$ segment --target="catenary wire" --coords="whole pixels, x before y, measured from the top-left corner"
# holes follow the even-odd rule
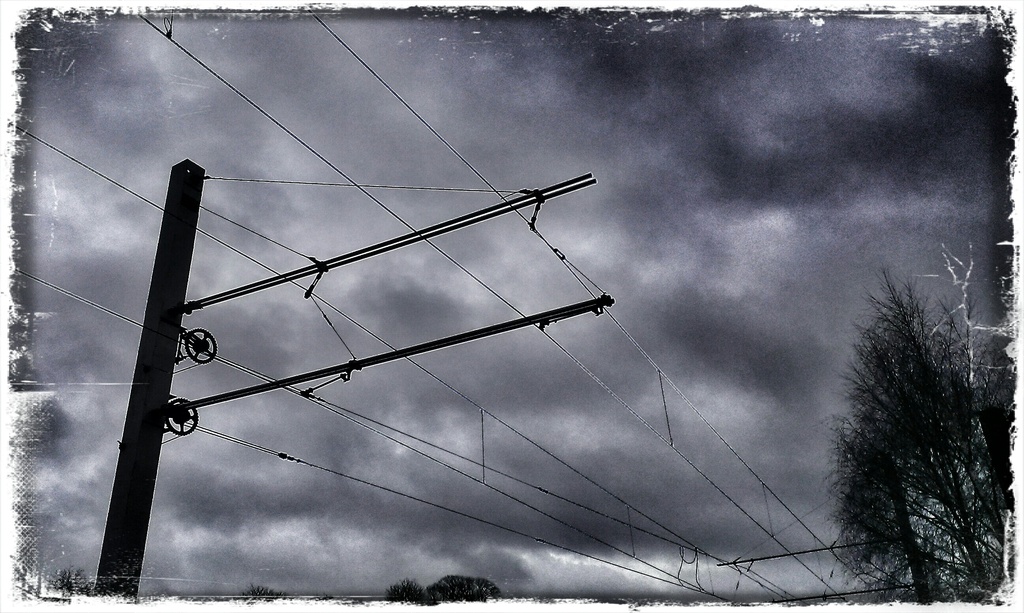
[[[159,210],[163,211],[163,208],[145,197],[110,177],[92,167],[57,147],[49,143],[28,131],[19,127],[18,129],[25,134],[73,162],[83,167],[130,194]],[[206,232],[201,229],[197,228],[198,231],[211,238],[223,245],[236,252],[271,272],[278,274],[274,269],[268,266],[227,244]],[[124,317],[87,300],[82,297],[73,294],[64,290],[60,290],[51,284],[46,284],[70,296],[80,300],[95,307],[122,318],[126,321],[141,326],[143,325],[139,323]],[[326,300],[321,300],[327,305],[353,323],[358,324],[358,323],[346,314]],[[526,436],[514,429],[512,430],[524,438]],[[511,427],[508,424],[500,420],[497,420],[507,427]],[[423,367],[413,362],[415,364],[420,368],[427,372]],[[491,417],[496,419],[496,416],[487,412]],[[326,315],[321,309],[321,312],[326,319]],[[293,282],[296,286],[301,287],[298,283]],[[288,248],[292,252],[299,253],[292,249]],[[343,344],[348,348],[347,344],[342,340]],[[374,335],[379,340],[383,340],[378,336]],[[446,385],[448,384],[438,379],[438,380]],[[531,440],[530,442],[536,445],[538,445]],[[276,244],[280,244],[275,241],[271,241]],[[433,377],[438,378],[432,374],[428,372]],[[511,306],[513,306],[506,301],[505,302]],[[449,386],[454,391],[458,391]],[[45,283],[44,281],[40,280],[40,282]],[[28,277],[28,273],[24,273]],[[33,278],[38,280],[38,278],[34,277]],[[332,324],[332,329],[335,329]],[[218,216],[224,217],[222,216],[218,214]],[[491,290],[496,295],[496,293]],[[369,331],[364,328],[364,330]],[[318,309],[319,305],[317,305]],[[336,328],[335,331],[337,333]],[[481,406],[481,410],[483,410]]]
[[[340,44],[367,70],[398,100],[433,134],[455,155],[482,181],[497,194],[502,196],[485,177],[437,131],[390,85],[346,43],[312,10],[306,9],[322,27]],[[583,287],[594,297],[596,296],[581,278],[582,271],[570,262],[563,252],[553,246],[536,228],[535,223],[528,222],[530,228],[558,258]],[[555,341],[555,344],[583,369],[603,387],[609,392],[612,392],[600,380],[596,379],[595,375],[585,368],[583,364],[574,356],[565,349],[565,348]],[[758,525],[764,531],[764,527],[744,510],[730,497],[722,490],[701,471],[698,468],[698,472],[724,495],[746,515]],[[506,300],[491,289],[491,292],[521,315],[523,314]],[[627,405],[623,404],[632,413],[657,434],[657,430],[653,429],[637,414]],[[490,288],[467,270],[464,268],[462,269],[489,290]],[[526,222],[525,216],[518,210],[515,212]],[[590,278],[583,275],[593,286],[598,287]],[[674,449],[674,445],[669,441],[665,441],[668,445]],[[694,464],[684,457],[693,468],[697,468]],[[543,332],[554,341],[554,339],[545,331]],[[758,477],[764,487],[768,486]],[[661,373],[661,368],[654,367]],[[744,466],[749,466],[744,462]],[[460,269],[463,266],[459,265]],[[808,566],[809,572],[811,570]],[[823,582],[825,581],[819,577]],[[771,534],[770,530],[768,533]]]
[[[493,192],[504,200],[506,196],[494,187],[490,181],[446,139],[390,85],[353,49],[327,24],[313,10],[307,9],[317,22],[365,68],[411,113]],[[528,221],[521,211],[516,210],[517,214],[563,263],[567,269],[594,298],[598,297],[579,276],[582,272],[569,261],[562,252],[551,244],[536,227],[535,223]],[[591,284],[597,286],[588,278]]]
[[[519,504],[587,537],[602,545],[610,548],[670,577],[672,574],[634,555],[630,554],[618,547],[594,535],[542,510],[535,506],[444,461],[432,456],[417,448],[393,437],[346,414],[352,413],[366,419],[357,413],[340,407],[306,391],[302,391],[292,387],[285,387],[284,389],[313,402],[332,413],[407,449],[420,456],[473,481]],[[225,363],[262,379],[270,378],[254,370],[225,360],[220,360]],[[710,595],[716,598],[720,597],[685,581],[679,581],[682,587]],[[385,427],[403,435],[414,438],[409,434],[389,426]],[[474,464],[482,465],[481,463],[470,460]],[[443,449],[430,443],[430,446]]]
[[[217,73],[217,72],[179,43],[171,38],[167,37],[170,42],[256,110],[304,147],[373,201],[415,233],[415,229],[389,208],[353,180],[345,173],[297,135],[265,110],[248,96]],[[522,312],[478,277],[428,239],[426,242],[473,279],[511,308],[522,316]],[[160,32],[159,28],[141,14],[140,18],[156,31]],[[500,196],[501,194],[488,183],[492,190]]]
[[[411,449],[419,454],[435,461],[437,461],[418,450],[398,441],[363,424],[357,420],[342,414],[338,410],[354,414],[358,417],[392,430],[398,433],[436,448],[440,450],[471,462],[475,461],[435,445],[408,433],[376,421],[330,402],[322,398],[313,396],[309,394],[293,388],[284,388],[290,391],[313,401],[330,411],[359,425]],[[150,329],[143,324],[87,299],[79,295],[64,289],[30,274],[19,270],[18,272],[52,289],[81,302],[143,329]],[[580,507],[602,515],[617,522],[622,523],[619,519],[607,515],[576,502],[556,494],[546,489],[526,482],[501,471],[491,468],[492,472],[496,473],[534,488],[546,494],[563,500]],[[642,515],[688,544],[697,553],[701,553],[720,561],[725,561],[720,558],[715,557],[698,548],[648,516],[638,509],[633,507],[598,484],[587,478],[587,479],[625,504],[627,504],[627,508],[632,508]],[[271,378],[253,369],[249,368],[225,358],[217,355],[216,360],[248,374],[266,380]],[[575,469],[549,452],[541,446],[496,417],[491,414],[492,418],[494,418],[517,434],[555,458],[560,462],[578,473]],[[788,595],[785,591],[780,589],[782,593],[779,592],[766,586],[755,578],[748,577],[754,582],[767,590],[779,595]],[[637,530],[644,532],[662,540],[666,540],[664,537],[648,531],[637,526]],[[176,440],[180,437],[175,437],[161,442],[164,444]],[[775,585],[765,578],[761,577],[767,583]],[[484,408],[480,407],[481,411],[489,413]],[[668,541],[675,545],[682,546],[678,543]],[[454,471],[462,473],[457,469],[451,467]],[[439,379],[437,379],[447,386],[448,384]],[[453,391],[462,394],[449,386]],[[474,479],[471,475],[465,475]],[[749,573],[756,575],[758,573]],[[431,376],[435,376],[428,372]],[[439,462],[444,465],[445,463]]]
[[[164,211],[164,207],[161,206],[75,157],[19,126],[15,126],[18,131],[22,133],[96,175],[158,210]],[[269,269],[254,258],[232,246],[201,228],[196,227],[197,232],[241,256],[259,265]],[[173,218],[181,220],[178,216],[172,214]]]
[[[307,398],[340,416],[374,432],[424,457],[485,486],[489,489],[588,537],[597,542],[627,556],[625,551],[506,492],[484,481],[405,443],[339,412],[328,405],[332,404],[318,397],[308,395],[296,389],[289,389],[294,393]],[[83,297],[16,268],[15,271],[58,292],[143,329],[148,329],[145,325]],[[268,378],[254,370],[218,356],[217,360],[248,373],[263,378]],[[686,582],[680,581],[682,587],[721,599],[722,598]],[[671,577],[670,573],[633,555],[637,561]],[[253,448],[270,453],[276,453],[267,448],[250,444]],[[163,445],[177,439],[177,437],[162,441]],[[388,428],[407,436],[411,436],[397,429]],[[553,494],[536,486],[531,486],[543,492]],[[207,431],[203,427],[196,426],[199,430]],[[492,468],[492,472],[503,473]],[[230,438],[224,435],[234,442],[241,442]],[[438,445],[430,445],[442,450]],[[523,483],[527,482],[515,479]]]
[[[567,546],[556,544],[546,540],[483,518],[388,487],[341,472],[312,462],[306,461],[286,453],[278,451],[203,427],[196,427],[201,432],[239,445],[244,447],[312,468],[418,502],[458,515],[513,534],[612,566],[675,586],[680,585],[673,581],[573,549]]]
[[[672,389],[743,465],[765,490],[772,495],[793,518],[798,523],[821,545],[825,545],[824,541],[798,516],[792,508],[781,499],[778,495],[750,465],[713,425],[694,404],[678,387],[666,373],[664,379]],[[637,350],[650,364],[656,370],[660,373],[664,373],[660,366],[656,363],[650,355],[616,318],[613,313],[609,312],[609,316],[616,326]],[[835,557],[845,566],[849,567],[841,557],[832,552]]]
[[[231,182],[236,182],[309,186],[344,187],[360,187],[368,189],[379,189],[438,192],[483,193],[495,193],[495,190],[479,188],[438,187],[434,186],[414,186],[379,184],[359,184],[332,182],[264,179],[206,176],[204,179]],[[499,195],[514,195],[519,190],[498,190]]]
[[[717,491],[760,529],[767,534],[786,551],[790,551],[770,530],[766,528],[713,480],[680,450],[669,442],[663,435],[638,413],[574,355],[556,340],[548,335],[555,344],[585,373],[648,429],[652,432],[667,446],[671,449]],[[802,566],[829,589],[835,591],[822,576],[818,574],[801,560],[797,560]]]
[[[141,19],[156,31],[162,34],[176,47],[261,114],[334,171],[359,190],[381,208],[414,233],[419,234],[417,230],[389,207],[367,190],[363,188],[347,174],[263,108],[243,92],[229,82],[212,68],[174,39],[166,36],[159,28],[144,16],[140,15]],[[430,239],[425,237],[424,241],[440,254],[490,292],[498,297],[509,306],[515,308],[488,285]]]
[[[701,554],[720,562],[726,561],[710,554],[608,490],[582,473],[578,470],[484,408],[410,358],[406,358],[416,366],[466,400],[519,436],[603,491],[686,544],[697,554]],[[301,391],[292,387],[282,388],[311,400],[326,409],[363,427],[374,431],[358,421],[342,415],[338,411],[350,413],[377,425],[386,428],[475,464],[482,466],[479,462],[437,446],[415,436],[359,414],[317,396],[310,395],[310,390]],[[781,592],[788,595],[788,592],[755,571],[734,567],[732,568],[766,590],[777,594]],[[270,381],[272,378],[255,370],[222,358],[218,356],[217,360],[265,381]],[[492,471],[535,488],[546,494],[554,496],[581,507],[591,509],[534,485],[526,483],[492,468]],[[681,547],[680,543],[669,540],[645,530],[636,528],[646,533]],[[620,519],[610,518],[619,523],[623,523]],[[390,437],[383,435],[390,440],[395,440]],[[414,448],[415,452],[423,454]]]
[[[23,133],[79,165],[83,167],[132,195],[157,209],[162,211],[163,208],[144,197],[108,176],[102,173],[67,153],[40,138],[28,131],[18,127],[18,130]],[[197,228],[199,232],[237,253],[266,269],[277,274],[273,269],[265,265],[237,249],[201,229]],[[518,310],[502,297],[492,290],[478,278],[456,262],[456,264],[482,285],[487,288],[493,293],[500,298],[507,304],[518,312]],[[342,312],[328,302],[323,301],[330,306],[336,311],[344,315]],[[138,322],[125,318],[125,320],[137,324]],[[86,304],[90,304],[90,301],[82,299]],[[235,221],[231,223],[241,226],[241,224],[237,224]],[[214,213],[219,217],[224,217],[224,216]],[[299,253],[299,252],[289,249],[295,253]],[[279,244],[277,241],[270,241]],[[503,421],[502,424],[508,426]],[[522,434],[517,431],[516,432],[522,436]],[[258,234],[257,232],[250,230],[255,233]],[[491,415],[492,418],[496,416]],[[72,295],[69,292],[68,295]],[[93,303],[94,306],[97,306]]]
[[[16,126],[17,130],[57,153],[65,158],[82,167],[147,204],[165,213],[164,208],[72,155],[23,128]],[[236,248],[197,226],[196,231],[235,253],[275,275],[280,275],[278,271]],[[310,258],[297,251],[262,234],[211,210],[206,206],[201,207],[214,215],[245,229],[269,241],[303,257]],[[321,313],[331,327],[348,350],[347,344],[325,313],[321,309]],[[348,318],[345,314],[325,300],[311,292],[311,297],[316,297],[340,314]],[[291,284],[303,290],[303,286],[293,280]],[[181,220],[177,215],[170,214],[175,218]]]
[[[214,70],[178,42],[167,36],[154,24],[145,17],[140,15],[140,18],[158,32],[164,35],[168,40],[189,57],[235,93],[261,114],[281,129],[292,138],[326,164],[333,170],[356,187],[368,197],[401,223],[414,232],[416,230],[401,217],[366,190],[362,188],[343,171],[335,165],[283,124],[271,115],[249,97],[221,76]],[[522,313],[509,302],[478,277],[471,272],[446,252],[427,238],[426,242],[447,259],[506,304],[521,314]],[[758,522],[743,509],[744,514],[757,523],[757,525],[763,529]],[[562,349],[576,361],[578,365],[584,366],[564,349],[564,348]],[[564,262],[564,257],[559,257]],[[553,251],[555,247],[551,247]],[[732,504],[736,504],[734,500]]]
[[[634,558],[641,563],[669,576],[673,575],[633,554],[631,556],[623,550],[524,501],[448,463],[438,459],[359,420],[361,419],[473,464],[483,467],[483,463],[440,446],[331,402],[323,398],[293,387],[284,387],[285,390],[309,400],[334,414],[376,434],[456,473],[488,488],[595,541],[620,553]],[[616,518],[499,470],[491,468],[491,473],[496,473],[548,495],[622,524],[633,526]],[[270,377],[252,369],[230,361],[218,358],[222,362],[241,371],[264,380],[271,380]],[[683,587],[719,598],[721,597],[681,580]],[[683,546],[676,542],[637,527],[636,529],[677,546]]]

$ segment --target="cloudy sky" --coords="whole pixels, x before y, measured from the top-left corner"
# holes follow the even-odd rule
[[[220,356],[277,378],[379,353],[405,346],[508,320],[530,314],[608,294],[616,300],[609,314],[578,316],[541,330],[527,328],[417,357],[366,369],[318,391],[335,412],[283,390],[200,409],[200,426],[463,513],[458,514],[199,432],[164,444],[141,587],[142,594],[232,594],[255,582],[294,594],[377,594],[406,576],[426,585],[448,573],[488,577],[510,596],[644,596],[690,600],[766,600],[861,588],[826,553],[753,565],[754,575],[715,566],[716,561],[810,549],[834,542],[828,484],[831,425],[844,412],[843,375],[870,294],[884,269],[937,297],[954,296],[943,253],[974,262],[971,290],[985,322],[998,322],[1011,248],[1009,177],[1012,89],[1006,84],[1008,40],[999,13],[732,13],[712,11],[351,10],[319,13],[326,24],[498,190],[541,188],[591,171],[599,183],[545,204],[536,223],[543,236],[597,286],[582,285],[514,213],[438,238],[434,244],[480,281],[423,243],[330,271],[315,288],[337,335],[302,289],[286,285],[209,307],[185,319],[215,335]],[[348,181],[133,14],[62,15],[46,12],[23,20],[17,34],[18,126],[160,205],[172,165],[190,158],[214,177],[341,183]],[[358,184],[484,189],[486,185],[308,13],[179,12],[145,14],[182,45]],[[17,274],[15,296],[31,329],[11,379],[35,381],[11,396],[39,454],[30,471],[43,569],[77,566],[94,575],[141,329]],[[143,319],[161,212],[25,135],[15,135],[14,266],[136,321]],[[494,193],[368,189],[380,204],[351,187],[207,180],[199,227],[276,271],[290,270],[408,232],[381,204],[417,229],[496,203]],[[196,299],[269,276],[266,270],[201,234],[196,243],[187,297]],[[175,375],[172,394],[192,399],[260,382],[216,360]],[[376,419],[397,443],[338,415]]]

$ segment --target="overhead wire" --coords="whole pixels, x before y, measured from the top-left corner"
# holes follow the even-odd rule
[[[332,182],[266,179],[205,176],[207,180],[234,182],[293,185],[306,186],[347,187],[359,187],[370,189],[404,190],[413,191],[449,192],[466,193],[495,193],[508,196],[516,193],[520,190],[500,190],[496,191],[491,189],[427,186],[414,186],[383,184],[359,184]]]
[[[262,453],[275,456],[281,459],[320,470],[339,477],[446,511],[513,534],[612,566],[672,585],[680,585],[673,581],[589,554],[564,545],[557,544],[516,529],[423,498],[341,472],[255,443],[207,428],[197,426],[196,430],[204,433]]]
[[[376,433],[381,436],[409,449],[422,456],[466,477],[471,479],[500,494],[578,532],[599,543],[625,555],[630,555],[620,548],[540,509],[478,478],[396,439],[384,433],[334,410],[332,412]],[[141,328],[148,329],[145,325],[85,298],[16,268],[17,272],[63,294]],[[248,373],[266,379],[270,378],[256,371],[219,356],[215,359]],[[328,402],[321,398],[309,395],[300,390],[292,388],[288,390],[330,409]],[[630,557],[671,577],[672,574],[634,555]],[[713,596],[718,596],[681,581],[683,587]],[[562,499],[568,500],[545,489],[528,483],[534,488]],[[498,473],[525,484],[526,482],[491,468],[492,472]],[[397,429],[389,427],[388,428],[407,436],[412,436]],[[177,439],[172,438],[162,442],[165,444]],[[433,447],[444,450],[437,445],[429,444]],[[263,451],[273,451],[266,448],[258,448]],[[578,503],[573,503],[583,508],[588,508]],[[369,419],[360,415],[361,419]],[[197,429],[205,429],[197,425]],[[472,462],[470,458],[462,458]],[[358,414],[346,409],[350,413]]]
[[[711,423],[689,398],[683,393],[666,373],[664,379],[672,389],[740,462],[762,487],[766,491],[793,517],[796,522],[808,532],[815,541],[822,545],[826,544],[796,513],[766,482]],[[609,316],[617,327],[652,367],[660,373],[665,373],[650,355],[616,318],[613,313],[609,312]],[[845,566],[849,567],[846,561],[832,551],[835,557]]]
[[[533,505],[451,465],[342,413],[334,409],[328,401],[293,388],[289,390],[320,405],[338,415],[416,453],[421,456],[483,485],[487,488],[590,538],[596,542],[625,555],[629,555],[622,549],[596,536],[546,512]],[[16,272],[60,293],[143,329],[150,329],[142,323],[125,316],[73,292],[69,291],[29,273],[16,269]],[[247,373],[265,379],[270,378],[254,370],[217,355],[214,359]],[[223,438],[269,453],[276,453],[268,448],[248,443],[224,434]],[[633,555],[632,557],[641,563],[672,577],[671,573]],[[720,598],[685,582],[680,582],[681,587]],[[531,486],[540,491],[568,500],[537,486]],[[161,442],[165,444],[183,437],[174,437]],[[387,427],[406,436],[412,436],[395,428]],[[364,419],[370,419],[352,411],[343,409]],[[196,430],[213,432],[198,425]],[[526,482],[508,475],[508,477],[525,484]],[[439,446],[430,443],[430,446],[446,451]],[[495,473],[506,474],[502,472],[492,469]],[[577,506],[586,507],[576,502]]]
[[[418,454],[472,479],[483,482],[468,474],[434,458],[373,428],[368,426],[349,416],[338,411],[347,413],[413,439],[472,463],[477,463],[483,468],[483,464],[434,444],[408,433],[330,402],[325,399],[312,395],[307,392],[293,388],[284,388],[289,391],[310,400],[335,414],[374,432],[381,436],[410,449]],[[95,302],[46,281],[29,273],[16,269],[16,272],[36,281],[58,292],[104,312],[143,329],[152,329],[137,321],[120,314]],[[699,553],[710,556],[714,559],[721,560],[698,548],[648,516],[638,509],[636,509],[604,488],[549,452],[531,439],[484,409],[478,405],[482,414],[486,413],[513,431],[550,455],[566,466],[570,468],[622,502],[627,505],[627,509],[632,508],[642,515],[683,541],[694,549],[695,555]],[[619,519],[592,508],[559,495],[551,491],[527,482],[492,467],[491,472],[504,476],[515,481],[533,488],[543,493],[600,515],[618,523],[626,523]],[[255,370],[237,363],[218,355],[214,359],[241,371],[264,380],[270,380],[271,378]],[[777,595],[787,595],[783,589],[781,593],[766,586],[756,579],[750,579]],[[667,540],[663,537],[637,526],[637,530],[663,540]],[[457,393],[462,394],[442,380],[437,379]],[[420,365],[413,362],[430,375],[436,377]],[[163,445],[176,439],[176,437],[163,441]],[[667,541],[681,547],[680,543],[672,541]],[[626,552],[609,545],[622,553]],[[501,491],[485,483],[496,491]],[[162,336],[167,336],[159,332],[155,331]],[[631,531],[633,527],[630,521]],[[693,588],[685,585],[683,587]]]
[[[446,139],[425,119],[351,47],[327,24],[313,10],[307,9],[317,22],[367,70],[408,110],[479,178],[496,194],[501,195],[483,175]],[[735,449],[706,419],[669,378],[669,383],[691,408],[754,476],[765,489],[795,518],[800,521],[797,516],[738,453]],[[552,245],[536,228],[535,219],[527,222],[530,228],[558,258],[569,271],[592,296],[597,297],[587,284],[587,282],[603,293],[602,289],[577,266],[570,262],[563,252]],[[636,341],[634,337],[612,316],[615,323],[649,361],[659,374],[659,378],[664,374],[661,369]],[[815,533],[801,521],[801,525],[820,543],[825,544]],[[666,421],[669,432],[671,431],[666,404]],[[526,222],[525,216],[517,209],[517,213]],[[670,434],[668,445],[674,447]]]
[[[494,193],[504,200],[505,196],[470,162],[419,113],[389,84],[376,71],[325,22],[312,9],[307,9],[308,13],[343,47],[369,72],[412,114]],[[574,268],[561,251],[554,247],[536,228],[534,221],[528,221],[521,211],[516,210],[517,215],[529,224],[531,229],[563,263],[567,268],[593,297],[597,297],[575,272]],[[537,203],[538,212],[542,203]]]
[[[78,165],[160,211],[165,211],[163,207],[98,170],[20,126],[15,126],[17,131],[29,137]],[[235,253],[267,269],[272,270],[252,257],[201,228],[196,227],[197,232]],[[182,220],[178,216],[171,214],[175,219]]]
[[[354,187],[358,188],[363,193],[401,223],[411,230],[415,232],[415,229],[410,225],[396,213],[353,180],[343,171],[331,162],[305,141],[266,111],[261,106],[225,79],[204,62],[175,40],[164,33],[154,24],[145,17],[140,15],[140,18],[158,32],[165,35],[166,38],[179,49],[208,72],[245,101],[256,110],[282,130],[311,153],[327,165],[333,170],[347,181]],[[428,239],[425,241],[443,256],[459,268],[465,273],[511,308],[522,315],[522,312],[494,290],[477,276],[470,271],[446,252]],[[572,273],[579,278],[574,271],[570,268],[570,264],[561,252],[557,250],[542,236],[534,230],[559,258]],[[559,345],[563,352],[570,356],[582,368],[583,364],[564,348]],[[486,182],[492,189],[496,193],[501,194],[490,185],[474,168],[474,172],[477,172],[478,176]],[[330,32],[330,28],[317,17],[317,20]],[[472,167],[456,150],[455,152],[458,156],[464,160],[466,164]],[[581,284],[583,284],[587,291],[592,293],[590,289],[580,280]],[[745,514],[753,520],[753,517],[749,515],[746,511],[739,507]],[[546,331],[542,331],[546,335],[554,341],[554,340]],[[758,521],[754,520],[757,525],[763,529],[763,528]],[[599,381],[596,376],[591,373],[591,377]],[[344,44],[335,34],[334,37]],[[454,152],[454,147],[449,146]],[[572,267],[579,271],[578,267]],[[692,463],[688,460],[686,461],[692,465]],[[660,435],[655,429],[654,432]],[[522,214],[517,211],[518,212],[522,218]],[[434,131],[432,127],[430,131]],[[732,504],[736,504],[734,500]],[[436,135],[441,138],[439,134]]]
[[[163,208],[150,200],[119,182],[99,171],[75,157],[69,154],[25,129],[19,127],[18,130],[73,162],[85,168],[100,177],[144,202],[163,212]],[[85,298],[66,291],[22,271],[18,271],[32,278],[74,298],[79,299],[85,303],[95,307],[123,319],[128,322],[143,327],[145,327],[140,323],[120,315]],[[205,235],[235,252],[245,257],[251,261],[273,273],[278,274],[274,269],[268,266],[224,242],[198,227],[197,231]],[[329,302],[321,298],[321,301],[353,323],[358,325],[360,324]],[[296,253],[300,253],[276,241],[270,241]],[[349,351],[352,353],[347,344],[339,333],[339,338]],[[317,303],[317,307],[325,318],[328,318]],[[513,428],[513,431],[525,438],[523,434]],[[329,320],[328,322],[337,334],[337,330]],[[506,423],[498,419],[498,421],[507,427],[511,427]],[[479,407],[493,418],[497,417]],[[413,363],[426,372],[422,366],[413,362]],[[384,341],[379,336],[373,335],[379,340]],[[455,392],[455,387],[447,386]],[[293,282],[294,285],[301,287],[297,283]],[[433,377],[437,378],[436,376],[428,372]],[[366,328],[362,328],[366,331],[369,332]],[[258,233],[250,229],[253,233]],[[532,440],[530,442],[536,445]],[[511,304],[505,301],[510,306]],[[497,295],[496,292],[491,291]],[[222,218],[223,216],[218,214]],[[240,225],[235,222],[231,222]],[[388,346],[394,347],[388,344]],[[442,381],[446,385],[448,384]]]
[[[436,130],[390,85],[366,62],[325,22],[312,9],[307,9],[308,13],[369,72],[410,112],[482,181],[497,194],[502,196],[485,177],[446,139]],[[597,297],[581,277],[585,277],[590,284],[601,289],[576,266],[571,263],[561,250],[554,247],[536,228],[536,218],[527,222],[530,228],[563,263],[567,269],[592,296]],[[636,417],[640,419],[649,428],[664,439],[660,434],[619,398],[572,354],[554,339],[546,330],[542,330],[557,346],[596,381],[617,399]],[[464,268],[462,269],[469,274],[503,302],[521,315],[523,314],[508,301],[494,291]],[[727,498],[752,520],[755,519],[726,494]],[[697,471],[724,495],[726,493],[710,480],[703,471]],[[665,441],[671,448],[675,449],[673,441]],[[516,213],[526,222],[525,217],[518,209]],[[696,466],[680,453],[680,454],[696,470]],[[660,376],[663,371],[655,365]],[[760,523],[755,520],[756,525],[764,530]],[[541,205],[539,201],[537,206],[539,211]],[[666,404],[666,422],[668,417]],[[762,485],[767,485],[761,480]],[[808,571],[814,572],[808,567]],[[771,534],[770,530],[765,531]]]
[[[284,389],[313,402],[342,418],[349,421],[413,452],[418,455],[477,483],[491,490],[584,536],[623,555],[630,556],[626,551],[529,503],[487,482],[425,452],[393,437],[346,414],[359,415],[353,411],[345,409],[303,390],[289,386]],[[265,380],[270,378],[249,368],[224,360],[220,360],[230,365]],[[634,555],[632,557],[643,564],[672,578],[672,574]],[[681,582],[681,587],[718,597],[685,582]],[[392,427],[384,426],[389,429],[409,437],[413,436]],[[436,445],[430,444],[432,448],[444,449]],[[482,465],[482,463],[468,460],[472,463]],[[361,419],[368,419],[360,415]]]
[[[343,40],[312,10],[307,9],[317,22],[365,68],[433,134],[481,180],[499,196],[504,198],[483,175],[436,130],[392,87]],[[568,259],[561,250],[554,247],[535,226],[536,216],[528,221],[520,211],[515,211],[528,224],[530,228],[558,258],[567,269],[592,296],[597,297],[584,280],[600,290],[599,286]],[[541,331],[580,367],[624,405],[632,413],[657,434],[661,435],[619,398],[572,354],[545,330]],[[461,269],[508,306],[521,315],[521,311],[460,264],[452,260]],[[691,462],[683,456],[685,460],[724,495],[723,491]],[[730,497],[725,496],[764,531],[761,525]],[[673,450],[674,446],[671,442],[666,441]],[[539,201],[537,207],[538,212],[541,204]],[[814,574],[808,566],[807,570]]]
[[[261,114],[348,182],[412,232],[419,233],[414,227],[392,209],[355,181],[351,177],[281,122],[263,108],[250,97],[229,82],[212,68],[171,37],[165,36],[176,47]],[[449,254],[428,238],[423,240],[444,257],[467,274],[484,287],[490,289],[489,286],[466,268]],[[140,14],[140,18],[158,32],[164,33],[154,24],[144,16]]]
[[[100,171],[60,148],[19,126],[15,126],[17,130],[67,159],[158,210],[170,215],[181,222],[180,217],[166,212],[163,207]],[[197,232],[264,269],[276,275],[281,274],[271,267],[213,235],[201,228],[196,227]],[[270,238],[265,235],[212,210],[206,205],[200,207],[212,214],[267,240],[291,252],[306,258],[312,259],[290,247]],[[348,345],[323,310],[317,305],[322,315],[346,348],[351,353]],[[312,297],[316,297],[340,314],[345,314],[325,300],[310,292]],[[300,284],[293,280],[292,285],[302,288]]]
[[[163,211],[163,208],[141,195],[78,159],[35,135],[30,132],[19,127],[19,131],[23,133],[63,156],[123,190],[157,209]],[[144,327],[141,323],[121,315],[117,313],[83,297],[58,287],[28,273],[19,270],[18,272],[66,295],[124,320],[137,326]],[[276,273],[273,269],[263,264],[257,260],[215,237],[197,227],[197,231],[205,235],[233,251],[243,256],[266,269]],[[215,215],[246,229],[266,239],[299,255],[303,255],[301,253],[267,237],[264,235],[229,219],[224,216],[214,212]],[[323,302],[339,313],[345,316],[351,321],[355,322],[341,311],[325,300]],[[317,303],[317,308],[335,331],[338,334],[335,328]],[[351,354],[351,351],[339,333],[339,338]],[[525,436],[517,431],[515,432],[521,436]],[[205,207],[209,212],[209,207]],[[492,418],[496,417],[491,414]]]
[[[297,135],[274,117],[248,96],[221,76],[212,68],[174,39],[167,37],[170,42],[265,117],[341,176],[415,233],[415,229],[380,201],[354,181],[345,173]],[[524,315],[521,311],[478,277],[428,239],[427,241],[436,250],[482,286],[519,314]],[[159,28],[144,16],[139,17],[155,30],[160,32]],[[493,192],[500,194],[495,188],[488,183]]]

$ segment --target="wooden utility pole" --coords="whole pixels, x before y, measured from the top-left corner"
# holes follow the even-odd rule
[[[158,468],[164,424],[162,408],[168,403],[181,330],[182,311],[177,308],[184,300],[189,276],[205,173],[204,169],[186,159],[172,167],[140,344],[120,447],[97,573],[98,594],[137,599]]]

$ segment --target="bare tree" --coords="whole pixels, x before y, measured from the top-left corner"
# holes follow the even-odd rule
[[[833,489],[837,499],[835,517],[844,543],[868,543],[843,550],[849,568],[870,587],[906,587],[889,593],[899,598],[911,597],[920,602],[962,600],[977,601],[992,597],[1003,581],[1003,545],[1007,496],[992,467],[1004,459],[991,456],[978,419],[983,410],[1010,416],[1015,375],[997,334],[980,334],[972,324],[968,301],[952,309],[927,303],[910,284],[898,284],[885,273],[881,295],[870,298],[872,319],[863,327],[847,377],[851,413],[836,426]]]
[[[415,579],[404,579],[399,582],[388,587],[386,593],[386,597],[388,601],[403,602],[413,602],[417,603],[425,601],[425,590]]]
[[[482,577],[470,577],[458,575],[446,575],[425,589],[427,601],[435,602],[460,601],[485,602],[490,598],[498,598],[501,593],[499,588],[490,580]]]
[[[50,589],[60,593],[63,597],[68,598],[72,596],[92,596],[94,591],[94,586],[92,581],[83,569],[70,567],[55,571],[48,581],[47,585]]]
[[[250,583],[249,587],[241,594],[243,597],[255,599],[273,599],[288,596],[285,592],[280,591],[264,586]]]

